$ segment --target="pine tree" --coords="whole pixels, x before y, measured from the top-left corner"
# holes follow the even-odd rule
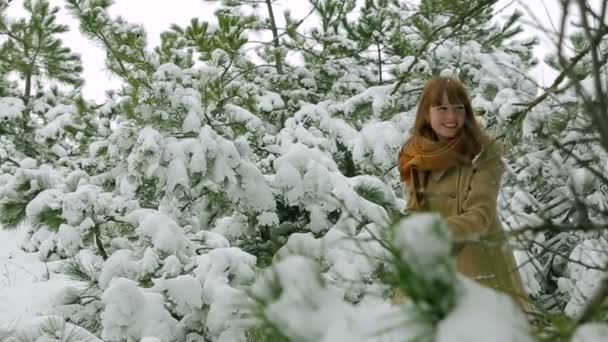
[[[31,103],[33,98],[37,96],[35,91],[44,92],[43,86],[48,82],[58,82],[79,88],[83,84],[80,75],[82,68],[79,56],[71,52],[57,36],[67,31],[69,27],[56,23],[56,14],[60,8],[50,6],[47,0],[27,0],[22,3],[28,17],[15,20],[7,18],[4,13],[9,6],[9,2],[1,2],[0,7],[0,35],[5,38],[0,46],[0,70],[3,74],[2,87],[5,97],[2,101],[14,109],[15,113],[8,118],[3,116],[3,121],[10,121],[0,129],[0,134],[9,135],[20,153],[38,159],[40,154],[44,154],[44,147],[34,143],[34,136],[33,132],[40,122],[46,122],[46,118],[36,115],[31,116],[27,114],[33,107]],[[14,73],[22,83],[17,91],[14,87],[7,86],[5,75]]]
[[[97,299],[84,302],[77,298],[70,302],[85,304],[92,313],[102,304],[108,312],[114,310],[112,299],[103,299],[115,290],[111,278],[122,276],[135,281],[116,284],[137,292],[155,282],[173,317],[178,317],[190,331],[204,332],[194,322],[223,308],[213,301],[185,308],[170,288],[179,283],[197,281],[191,274],[195,256],[208,250],[210,267],[227,257],[252,269],[256,268],[256,258],[238,249],[226,250],[228,244],[241,247],[257,256],[257,266],[268,265],[274,252],[286,241],[281,235],[290,233],[293,225],[304,231],[312,230],[320,234],[338,221],[346,225],[348,216],[354,213],[366,224],[383,219],[381,208],[359,197],[354,190],[364,182],[348,182],[335,168],[332,161],[321,150],[301,144],[292,144],[287,136],[274,136],[261,119],[266,94],[248,80],[244,73],[253,67],[242,55],[242,22],[234,16],[220,16],[220,26],[205,36],[206,45],[197,45],[194,25],[165,35],[163,45],[155,51],[147,51],[140,28],[109,17],[103,7],[87,1],[71,1],[71,9],[81,20],[81,28],[104,45],[108,52],[110,68],[126,81],[124,88],[114,95],[116,101],[93,110],[100,119],[111,114],[116,125],[107,135],[99,134],[88,145],[89,156],[79,159],[80,169],[39,172],[20,170],[19,177],[28,185],[34,177],[49,177],[48,185],[35,187],[34,199],[28,198],[24,217],[37,224],[32,225],[30,249],[39,251],[42,258],[69,257],[82,258],[83,253],[95,253],[91,267],[101,272],[96,280]],[[296,171],[315,185],[304,193],[291,195],[288,207],[282,208],[276,197],[293,185],[286,176]],[[247,286],[253,279],[222,268],[214,277],[233,279],[227,288]],[[117,337],[110,315],[105,317],[98,333],[105,338]],[[173,242],[178,237],[184,250],[168,249],[158,243],[159,234],[168,234]],[[182,57],[188,48],[200,54],[204,67],[194,67]],[[9,182],[4,191],[26,195],[27,190]],[[130,264],[134,267],[113,274],[116,263]],[[113,54],[126,41],[130,41],[132,49]],[[161,58],[178,61],[185,69],[171,63],[157,64]],[[382,183],[366,181],[365,186],[382,190]],[[360,199],[347,205],[348,211],[340,211],[340,202]],[[155,222],[165,222],[164,227],[153,233]],[[157,282],[162,273],[168,278],[165,286]],[[312,164],[297,162],[301,158],[317,160]],[[296,223],[289,210],[299,210]],[[186,44],[176,45],[184,32]],[[167,325],[174,328],[176,322],[168,318]],[[112,36],[112,32],[124,32],[120,37]],[[127,334],[142,334],[135,330]]]
[[[62,313],[104,340],[142,339],[150,335],[165,340],[216,341],[275,340],[306,341],[381,338],[376,322],[386,322],[387,335],[398,341],[407,336],[430,340],[442,337],[451,327],[481,318],[458,313],[473,306],[479,315],[486,315],[485,304],[499,301],[504,309],[491,317],[516,340],[528,341],[525,320],[508,299],[458,277],[452,264],[446,228],[437,217],[400,219],[406,202],[396,194],[401,190],[396,173],[386,174],[408,134],[421,85],[432,74],[457,71],[471,85],[477,104],[490,123],[505,123],[516,103],[530,94],[520,74],[532,62],[512,51],[524,51],[525,43],[507,41],[517,20],[500,27],[460,12],[447,17],[389,1],[366,1],[358,20],[346,18],[355,2],[311,1],[313,12],[323,25],[315,31],[299,29],[299,18],[286,17],[285,36],[261,44],[261,65],[246,54],[250,34],[261,30],[281,31],[275,21],[244,14],[243,1],[226,1],[217,13],[218,26],[194,19],[185,27],[174,26],[162,34],[160,47],[149,49],[143,28],[108,14],[111,0],[68,0],[70,12],[79,20],[81,31],[105,50],[108,68],[125,82],[101,107],[85,103],[71,108],[70,117],[90,117],[95,130],[79,127],[86,140],[66,147],[62,164],[51,166],[23,165],[0,183],[0,203],[17,203],[13,223],[30,222],[28,250],[37,251],[43,259],[60,258],[69,260],[63,272],[83,282],[87,288],[67,288]],[[412,295],[413,301],[400,307],[386,305],[396,287]],[[324,317],[323,312],[345,318],[332,324],[328,319],[311,327],[292,317]],[[508,56],[509,66],[496,77],[496,68],[482,67],[495,58]],[[40,98],[52,105],[50,118],[61,98],[51,91]],[[303,56],[302,66],[282,58],[288,51]],[[54,144],[66,144],[65,128],[51,137]],[[483,93],[476,88],[492,85],[506,93]],[[455,34],[446,23],[463,22]],[[266,13],[273,3],[264,1]]]
[[[607,247],[605,235],[607,184],[602,172],[608,156],[600,141],[606,139],[588,111],[596,105],[598,95],[560,84],[560,75],[552,88],[560,88],[555,94],[534,105],[522,121],[521,128],[522,144],[514,146],[512,167],[505,194],[513,200],[504,203],[506,219],[512,227],[525,230],[519,237],[529,247],[529,255],[536,257],[534,262],[528,264],[528,276],[539,306],[551,315],[562,317],[563,312],[574,321],[584,310],[594,293],[588,284],[599,284],[601,276],[606,274],[605,251]],[[559,72],[568,77],[570,84],[593,82],[596,75],[592,70],[591,56],[585,55],[589,45],[581,33],[575,33],[570,38],[576,54],[582,58],[577,62],[560,62],[557,55],[547,56],[547,62]],[[572,323],[561,333],[567,335],[578,325]],[[602,41],[600,46],[605,46],[606,42]]]

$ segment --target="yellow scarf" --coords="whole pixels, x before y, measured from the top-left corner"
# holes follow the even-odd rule
[[[437,141],[432,140],[419,136],[414,136],[404,145],[399,154],[398,163],[401,179],[408,184],[408,186],[413,187],[415,198],[411,199],[415,201],[414,207],[419,207],[422,195],[420,192],[420,185],[417,178],[417,170],[428,171],[435,171],[448,169],[454,166],[470,163],[474,156],[479,153],[480,147],[470,142],[461,134],[452,139]]]

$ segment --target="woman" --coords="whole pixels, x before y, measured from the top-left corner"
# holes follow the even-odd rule
[[[408,209],[415,211],[438,211],[445,219],[454,240],[457,270],[482,284],[512,295],[527,309],[527,297],[511,250],[501,237],[502,228],[497,213],[497,197],[504,168],[501,159],[502,150],[500,144],[483,133],[475,118],[467,90],[456,77],[435,77],[427,82],[420,99],[412,135],[401,150],[399,157],[399,170],[408,194]]]

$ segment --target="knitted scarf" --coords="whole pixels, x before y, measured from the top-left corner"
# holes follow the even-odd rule
[[[432,140],[419,136],[414,136],[404,145],[399,154],[398,163],[401,178],[409,187],[413,187],[414,198],[410,199],[416,201],[412,204],[414,208],[419,208],[422,197],[421,189],[418,178],[417,170],[428,171],[435,171],[448,169],[454,166],[470,163],[474,156],[480,152],[480,148],[468,143],[464,136],[461,134],[452,139],[437,141]]]

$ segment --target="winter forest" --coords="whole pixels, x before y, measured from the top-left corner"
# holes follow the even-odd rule
[[[543,87],[528,74],[541,61],[532,51],[539,38],[522,30],[522,11],[497,7],[497,0],[297,0],[310,3],[310,13],[282,12],[272,0],[202,0],[213,6],[217,24],[194,18],[187,25],[166,27],[157,46],[150,46],[144,27],[110,13],[113,0],[64,0],[62,6],[78,22],[80,33],[103,50],[106,70],[121,81],[121,88],[108,90],[102,102],[87,100],[82,93],[84,83],[81,58],[59,36],[69,28],[57,19],[59,9],[46,0],[0,1],[0,341],[135,341],[242,342],[559,341],[600,342],[608,339],[608,1],[556,0],[561,16],[554,32],[547,32],[555,47],[543,60],[558,75]],[[435,213],[410,213],[396,164],[399,151],[410,135],[422,86],[432,75],[453,75],[467,85],[480,124],[503,143],[505,168],[498,200],[499,216],[519,269],[531,306],[525,311],[508,296],[458,274],[451,252],[454,243],[444,219]],[[21,6],[25,15],[17,18],[6,13],[11,6]],[[407,300],[394,302],[395,291],[407,292]],[[319,25],[302,25],[313,18]]]

